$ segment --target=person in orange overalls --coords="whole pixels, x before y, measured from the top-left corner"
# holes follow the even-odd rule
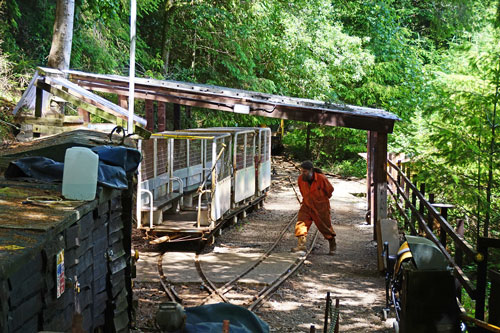
[[[298,179],[299,188],[303,198],[300,209],[298,213],[298,220],[295,227],[295,235],[298,239],[298,247],[292,248],[292,252],[305,251],[306,247],[306,236],[313,221],[318,229],[329,243],[329,253],[331,256],[336,249],[336,234],[333,229],[331,221],[330,204],[329,199],[331,198],[334,188],[320,169],[314,168],[312,161],[304,161],[301,165],[301,174]]]

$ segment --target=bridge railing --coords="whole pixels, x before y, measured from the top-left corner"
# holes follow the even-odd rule
[[[394,206],[404,221],[404,230],[414,235],[423,235],[434,242],[439,248],[453,268],[454,274],[460,285],[457,289],[457,294],[460,299],[461,287],[466,291],[470,298],[476,301],[475,312],[476,319],[484,320],[487,277],[488,247],[500,248],[500,239],[479,238],[476,249],[463,237],[464,228],[463,221],[459,221],[455,230],[447,220],[448,209],[454,207],[451,205],[435,203],[433,194],[429,194],[427,199],[425,195],[425,184],[420,184],[418,188],[414,177],[413,183],[403,170],[401,160],[396,163],[388,159],[387,179],[388,183],[388,191],[394,201]],[[474,266],[476,280],[474,284],[462,269],[464,258]],[[453,241],[455,247],[454,254],[450,254],[447,245]]]

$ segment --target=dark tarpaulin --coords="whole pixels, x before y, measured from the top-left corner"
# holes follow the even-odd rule
[[[127,173],[132,172],[136,170],[141,160],[141,155],[139,151],[131,148],[123,147],[100,146],[92,149],[95,153],[99,155],[98,176],[98,184],[107,187],[123,190],[128,188]],[[45,157],[38,156],[22,158],[11,162],[5,172],[4,177],[10,179],[24,177],[34,178],[42,181],[51,182],[60,182],[63,178],[64,163],[57,162]]]
[[[252,312],[240,306],[223,303],[213,304],[188,308],[184,308],[187,316],[186,327],[182,332],[187,333],[203,332],[206,333],[218,333],[222,332],[223,320],[229,320],[230,324],[230,332],[235,333],[265,333],[269,332],[269,325],[262,320]]]

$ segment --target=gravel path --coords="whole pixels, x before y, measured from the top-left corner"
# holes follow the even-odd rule
[[[337,236],[337,250],[334,256],[327,255],[329,243],[320,236],[315,248],[305,263],[292,278],[285,282],[269,300],[256,310],[256,314],[269,324],[272,332],[309,332],[310,326],[314,324],[318,331],[323,329],[326,292],[330,292],[332,297],[340,299],[341,322],[340,332],[392,332],[392,323],[382,321],[380,314],[385,302],[384,279],[377,269],[375,244],[372,240],[373,236],[373,228],[365,223],[366,201],[364,195],[366,188],[365,180],[347,180],[334,177],[328,177],[335,188],[332,200],[332,217]],[[298,210],[299,206],[289,180],[289,176],[295,183],[299,172],[291,164],[279,158],[273,158],[274,171],[272,189],[268,194],[263,208],[248,215],[246,219],[231,227],[224,229],[223,234],[217,238],[214,245],[205,249],[204,252],[212,252],[216,246],[228,249],[249,247],[254,251],[265,251],[273,242],[282,229]],[[158,295],[158,286],[138,284],[135,291],[139,299],[138,327],[150,326],[152,320],[151,311],[155,304],[162,300]],[[287,252],[297,243],[294,234],[294,223],[275,250],[277,252]],[[198,288],[177,285],[177,288],[199,292]],[[313,227],[308,238],[308,243],[312,241]],[[149,310],[141,312],[141,306]]]
[[[328,242],[320,236],[315,248],[302,268],[273,295],[256,313],[270,325],[272,332],[309,332],[310,326],[315,325],[317,329],[323,328],[325,299],[328,290],[333,298],[340,298],[341,318],[340,331],[351,332],[390,332],[389,325],[380,319],[380,313],[385,301],[384,280],[381,274],[377,272],[375,242],[372,241],[373,228],[365,223],[366,201],[364,195],[366,188],[365,180],[351,180],[329,177],[335,188],[331,203],[334,227],[336,231],[338,248],[334,256],[328,256]],[[281,230],[300,208],[289,180],[296,181],[299,172],[291,164],[276,157],[272,188],[264,204],[264,208],[249,215],[246,220],[230,229],[217,239],[214,246],[231,246],[260,248],[264,251],[274,240]],[[275,251],[280,252],[288,251],[297,244],[294,235],[294,223]],[[312,241],[313,227],[308,238],[308,243]]]

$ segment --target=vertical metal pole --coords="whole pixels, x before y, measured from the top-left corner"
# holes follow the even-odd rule
[[[427,224],[430,230],[433,230],[434,222],[433,224],[434,220],[433,214],[432,216],[430,209],[429,211],[428,209]],[[428,200],[430,204],[433,204],[435,201],[435,195],[432,193],[430,193],[429,196],[429,200]]]
[[[446,248],[447,240],[447,236],[446,231],[443,226],[440,226],[440,241],[442,245]],[[447,221],[448,217],[448,212],[447,214],[448,208],[449,207],[443,206],[440,210],[440,214],[443,218],[443,219]]]
[[[128,118],[128,133],[130,134],[134,132],[133,123],[134,113],[134,109],[135,73],[135,62],[136,40],[136,4],[136,0],[131,0],[130,19],[130,61],[129,84],[129,100],[128,109],[129,113]]]
[[[458,267],[462,268],[463,264],[463,252],[461,248],[455,244],[455,254],[454,259]],[[464,235],[465,229],[464,220],[460,219],[457,222],[456,233],[462,236]],[[456,283],[456,293],[457,297],[461,302],[462,296],[462,288],[460,283]],[[457,278],[456,281],[458,282]]]
[[[485,238],[479,237],[477,243],[477,252],[483,254],[483,259],[477,265],[477,276],[476,299],[475,318],[480,320],[484,320],[485,308],[486,287],[487,279],[487,271],[488,251],[488,247],[484,244]]]
[[[324,329],[323,332],[326,333],[328,332],[328,321],[330,309],[330,292],[327,292],[326,302],[325,313]]]
[[[424,205],[423,201],[419,199],[419,212],[423,219],[424,209]],[[422,183],[420,186],[419,192],[421,193],[424,198],[425,198],[425,183]],[[422,232],[423,227],[420,224],[420,219],[417,219],[418,228],[419,232]]]
[[[417,198],[416,193],[416,189],[415,190],[412,190],[412,199],[411,199],[413,207],[416,209],[416,204]],[[417,220],[416,216],[416,212],[412,210],[411,217],[411,224],[415,227],[415,223]],[[417,187],[416,180],[416,176],[414,176],[413,179],[413,183],[415,187],[415,188]],[[417,224],[417,228],[414,228],[416,230],[420,230],[420,228]]]
[[[139,228],[142,226],[141,221],[142,215],[141,217],[142,207],[142,194],[140,190],[141,189],[142,177],[142,173],[141,171],[143,162],[141,162],[138,167],[137,182],[136,204],[136,212],[137,228]],[[142,154],[142,140],[138,140],[137,147],[137,148]]]
[[[337,318],[336,319],[336,324],[334,329],[334,333],[339,333],[339,324],[340,320],[339,309],[340,305],[339,304],[339,300],[337,297],[335,307],[336,311],[337,309],[336,314]]]
[[[395,190],[397,198],[397,202],[400,203],[400,194],[398,190],[398,187],[401,187],[401,173],[400,173],[402,165],[401,164],[401,160],[398,160],[397,163],[397,165],[399,169],[399,171],[397,171],[396,183]]]

